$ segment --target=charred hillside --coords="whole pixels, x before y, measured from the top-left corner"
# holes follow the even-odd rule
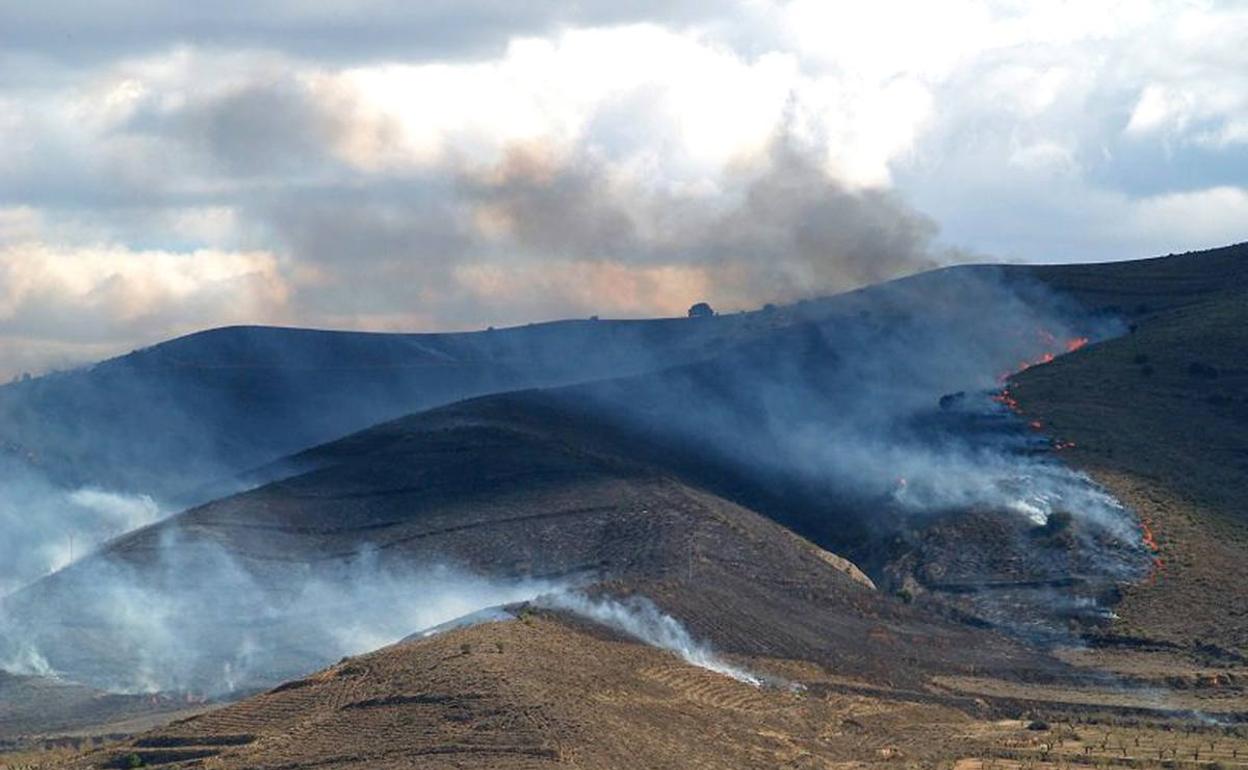
[[[325,608],[352,602],[337,586],[374,583],[353,570],[384,576],[437,563],[503,581],[685,582],[718,596],[713,603],[656,587],[653,592],[690,605],[680,617],[689,623],[715,606],[716,643],[771,646],[805,657],[831,655],[829,625],[861,638],[865,615],[913,611],[894,597],[841,605],[840,592],[808,582],[806,562],[791,561],[791,531],[860,563],[888,590],[919,600],[931,618],[962,619],[990,627],[1034,626],[1058,634],[1086,601],[1088,622],[1099,622],[1108,587],[1131,576],[1135,532],[1123,511],[1107,508],[1088,484],[1034,453],[1021,425],[983,395],[1000,373],[1047,350],[1053,340],[1113,333],[1112,322],[1072,307],[1040,286],[1015,287],[994,271],[963,270],[908,280],[847,296],[818,320],[789,324],[700,363],[564,389],[485,397],[394,421],[297,455],[252,475],[269,483],[116,540],[98,554],[25,591],[10,603],[53,666],[104,684],[150,669],[161,686],[190,687],[237,678],[244,641],[278,651],[286,638],[299,637],[291,661],[328,660],[337,649],[323,622]],[[131,608],[152,604],[163,608],[157,628],[179,628],[163,650],[116,661],[109,631]],[[259,626],[219,640],[225,647],[195,659],[184,683],[158,673],[183,660],[176,641],[220,617],[266,618]],[[1061,547],[1035,547],[1046,516],[1063,500],[1082,516]],[[828,622],[793,620],[817,614],[781,599],[789,591],[834,598]],[[975,392],[976,409],[932,422],[945,393]],[[786,605],[788,622],[770,624],[776,640],[751,635],[741,623]],[[1005,554],[1003,559],[957,559],[959,538],[973,534],[982,554]],[[935,539],[924,534],[952,517],[955,522],[990,522]],[[267,682],[307,664],[277,662],[254,674]],[[721,572],[695,581],[700,557],[721,565]],[[727,525],[707,511],[735,511],[729,530],[703,530]],[[989,329],[978,321],[986,311],[1007,319]],[[324,583],[325,598],[308,594],[308,581]],[[285,624],[315,618],[297,635]],[[825,571],[831,558],[810,562]],[[58,618],[74,615],[75,630]]]

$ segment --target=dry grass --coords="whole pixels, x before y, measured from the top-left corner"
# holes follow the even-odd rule
[[[1091,347],[1020,374],[1013,390],[1029,418],[1040,419],[1052,434],[1076,444],[1066,457],[1092,474],[1137,511],[1151,529],[1159,546],[1159,564],[1153,579],[1128,591],[1118,611],[1122,619],[1113,631],[1120,636],[1142,637],[1188,648],[1219,648],[1240,656],[1248,655],[1248,532],[1248,386],[1248,370],[1243,359],[1248,308],[1238,294],[1180,308],[1139,322],[1135,333]]]

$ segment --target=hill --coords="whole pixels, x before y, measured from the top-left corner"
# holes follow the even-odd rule
[[[1159,562],[1151,579],[1131,589],[1120,607],[1119,633],[1165,645],[1218,647],[1242,661],[1248,653],[1248,547],[1248,508],[1243,504],[1248,487],[1248,375],[1243,356],[1247,344],[1248,296],[1242,288],[1248,269],[1248,261],[1218,291],[1173,307],[1153,309],[1139,317],[1131,334],[1099,344],[1020,375],[1012,390],[1025,413],[1073,444],[1068,453],[1070,461],[1088,470],[1137,511],[1157,545]]]
[[[170,503],[203,498],[202,487],[293,452],[401,415],[480,394],[537,386],[548,386],[653,369],[701,358],[764,329],[768,323],[758,316],[638,321],[568,321],[473,333],[421,334],[361,333],[263,327],[229,327],[190,335],[84,368],[0,386],[0,448],[61,485],[147,493]]]
[[[1233,728],[1193,722],[1159,704],[1153,690],[1116,688],[1017,686],[991,691],[991,679],[947,678],[921,689],[904,689],[877,677],[867,679],[798,660],[736,656],[731,661],[774,682],[760,687],[685,662],[671,652],[648,646],[610,629],[563,613],[523,608],[515,619],[453,630],[351,659],[223,709],[195,716],[82,756],[71,767],[362,768],[468,767],[509,768],[741,768],[930,765],[1056,767],[1081,762],[1127,767],[1145,766],[1159,756],[1201,757],[1233,767],[1248,748],[1248,734]],[[1188,705],[1205,702],[1188,695]]]
[[[327,764],[347,768],[438,766],[529,768],[570,764],[587,768],[656,767],[773,767],[799,761],[878,759],[877,746],[889,745],[917,760],[939,754],[940,748],[927,741],[933,719],[961,726],[967,718],[951,707],[934,704],[891,704],[874,711],[868,698],[828,688],[828,694],[753,686],[684,663],[668,652],[641,645],[600,628],[555,615],[535,614],[518,621],[487,624],[359,657],[219,712],[182,722],[90,758],[139,756],[146,766],[205,756],[222,768],[315,767]],[[815,671],[785,661],[751,661],[784,673]]]
[[[471,766],[533,766],[573,757],[589,766],[746,766],[882,759],[886,750],[936,762],[969,756],[1036,759],[1042,744],[1018,725],[1008,730],[990,719],[1035,714],[1135,732],[1136,746],[1164,749],[1165,734],[1202,712],[1222,727],[1244,720],[1242,474],[1241,309],[1248,287],[1237,248],[1122,265],[946,270],[786,311],[749,334],[723,336],[716,354],[614,379],[482,397],[411,415],[287,457],[249,475],[258,486],[118,539],[98,554],[36,585],[7,603],[56,666],[81,679],[114,680],[141,671],[176,689],[210,689],[247,662],[246,682],[272,683],[338,657],[342,633],[377,603],[377,594],[308,594],[309,583],[368,584],[375,574],[413,580],[382,596],[401,622],[404,594],[437,604],[441,587],[411,566],[446,565],[504,586],[510,601],[570,587],[613,596],[643,595],[733,660],[805,686],[814,699],[764,689],[757,696],[781,722],[737,714],[736,696],[682,695],[685,667],[656,689],[646,676],[663,654],[557,614],[457,631],[380,651],[358,672],[351,661],[221,712],[138,739],[128,746],[154,764],[214,755],[227,766],[304,766],[326,757],[405,766],[435,759]],[[722,753],[680,745],[686,730],[714,730],[728,724]],[[125,635],[135,607],[160,608],[141,640],[166,643],[157,652]],[[1103,760],[1119,753],[1070,722],[1064,740]],[[324,735],[389,735],[378,749],[342,738],[339,749],[315,742]],[[619,754],[638,744],[669,747],[646,762]],[[470,703],[421,694],[480,692]],[[1123,510],[1079,469],[1132,506]],[[161,590],[186,598],[165,611]],[[860,711],[881,716],[878,733]],[[1153,531],[1137,531],[1136,511]],[[488,662],[473,651],[496,647]]]
[[[951,298],[950,288],[966,288],[968,276],[991,276],[1035,299],[1037,286],[1069,298],[1086,312],[1134,318],[1243,286],[1242,245],[1176,257],[1099,265],[1025,266],[972,266],[935,271],[847,294],[754,312],[709,318],[626,321],[567,321],[480,332],[432,334],[362,333],[264,327],[232,327],[196,333],[91,366],[0,386],[0,450],[64,487],[96,486],[114,491],[147,493],[172,505],[202,501],[222,489],[210,484],[299,450],[408,413],[482,394],[624,376],[703,360],[790,326],[869,313],[901,292]]]
[[[99,552],[7,601],[23,647],[38,648],[56,670],[98,685],[125,683],[218,692],[244,681],[272,682],[352,649],[327,617],[339,606],[377,606],[380,595],[342,590],[343,584],[397,591],[390,576],[437,564],[506,585],[491,588],[513,599],[521,581],[647,582],[660,602],[687,603],[678,616],[696,627],[705,612],[712,641],[839,661],[831,639],[860,665],[914,678],[939,656],[920,646],[913,651],[915,670],[900,669],[859,649],[867,617],[902,612],[910,621],[955,627],[953,620],[1064,637],[1069,622],[1103,622],[1105,593],[1132,573],[1134,531],[1124,513],[1106,506],[1085,483],[1034,452],[1024,427],[982,396],[965,409],[944,410],[942,393],[992,385],[997,373],[1049,346],[1037,325],[1062,335],[1100,330],[1104,319],[1065,307],[1041,288],[1010,288],[994,270],[948,270],[845,296],[765,335],[702,362],[567,388],[484,397],[397,420],[282,460],[251,475],[263,484],[118,539]],[[796,558],[791,532],[860,564],[888,589],[921,600],[922,613],[894,599],[850,599],[810,578],[811,563],[825,571],[833,556]],[[1082,516],[1063,537],[1049,537],[1035,519],[1065,500]],[[768,641],[741,624],[781,610]],[[812,591],[832,603],[822,611],[785,604]],[[256,650],[283,650],[290,660],[256,660]],[[701,558],[722,568],[695,582]],[[989,328],[978,320],[993,308],[1004,317]],[[681,574],[687,585],[678,592],[660,587]],[[125,642],[135,627],[147,630],[141,643]],[[1044,487],[1018,487],[1034,476]]]
[[[280,597],[318,577],[367,585],[376,576],[402,575],[419,601],[438,602],[432,580],[412,571],[412,565],[444,565],[508,585],[537,580],[543,587],[581,585],[645,594],[705,638],[731,652],[817,660],[838,668],[914,684],[925,670],[1018,669],[1021,655],[1041,670],[1054,665],[996,634],[973,631],[880,594],[855,567],[758,514],[686,481],[632,453],[630,444],[614,445],[597,425],[558,415],[536,395],[483,399],[395,421],[306,453],[299,460],[311,469],[248,492],[208,504],[113,542],[103,554],[75,565],[10,599],[8,613],[23,622],[25,641],[42,651],[54,668],[84,682],[127,682],[141,670],[163,686],[220,691],[223,665],[238,667],[245,650],[279,650],[280,654],[251,661],[251,681],[273,683],[332,659],[339,612],[366,613],[366,608],[298,604],[278,615],[255,611],[261,596]],[[115,621],[170,604],[170,595],[179,601],[141,629],[156,639],[194,648],[166,658],[152,652],[152,640]],[[907,666],[898,666],[894,650],[873,643],[873,630],[884,630],[906,650]],[[332,595],[335,602],[376,603],[388,594]],[[163,669],[193,668],[193,674],[181,680]],[[299,612],[316,614],[304,625]]]

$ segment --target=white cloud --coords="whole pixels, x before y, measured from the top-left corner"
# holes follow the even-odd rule
[[[1131,205],[1132,215],[1129,221],[1131,230],[1141,234],[1174,239],[1187,243],[1198,244],[1204,242],[1225,243],[1244,239],[1248,233],[1248,190],[1241,187],[1221,186],[1212,188],[1147,197]]]
[[[267,252],[228,252],[203,248],[183,253],[157,250],[137,250],[118,245],[58,246],[35,239],[0,244],[0,345],[7,351],[0,378],[41,366],[80,362],[103,352],[114,352],[212,325],[284,320],[291,288],[278,260]]]
[[[714,230],[687,226],[737,212],[780,134],[803,146],[831,187],[869,193],[893,187],[943,223],[946,242],[1010,257],[1127,256],[1243,238],[1236,168],[1248,173],[1248,94],[1241,82],[1248,65],[1248,9],[1212,2],[1121,0],[1099,3],[958,0],[936,3],[743,0],[737,3],[587,4],[537,13],[481,3],[377,4],[348,32],[334,33],[329,7],[271,9],[245,30],[236,4],[177,13],[144,4],[127,46],[103,39],[118,32],[112,20],[86,5],[70,10],[100,37],[72,51],[42,33],[41,11],[6,12],[24,53],[5,59],[25,77],[0,77],[0,271],[0,307],[9,340],[45,337],[50,350],[87,328],[124,338],[145,318],[162,333],[237,320],[400,325],[469,326],[581,309],[595,296],[575,288],[611,280],[632,288],[619,295],[665,299],[619,305],[622,314],[681,305],[676,288],[727,293],[742,303],[769,299],[739,294],[742,277],[716,278],[717,271],[740,271],[759,242],[747,240],[721,265],[707,262],[708,250],[734,251]],[[517,212],[534,213],[541,206],[570,206],[593,221],[572,237],[518,242]],[[777,269],[789,282],[843,272],[810,269],[811,258],[842,259],[844,239],[804,245],[803,264]],[[197,48],[171,32],[186,24],[210,30]],[[513,178],[517,154],[530,158],[522,185]],[[404,293],[393,288],[395,275],[425,288]],[[34,311],[35,299],[58,307],[64,318]],[[523,288],[526,297],[498,293],[503,283]],[[801,240],[787,231],[774,241],[786,246]],[[335,291],[345,274],[352,276],[350,291]]]

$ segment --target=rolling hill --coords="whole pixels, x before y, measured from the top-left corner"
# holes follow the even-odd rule
[[[733,316],[689,322],[685,319],[642,321],[569,321],[471,333],[423,334],[360,333],[265,327],[231,327],[193,334],[88,367],[0,386],[0,447],[65,487],[93,486],[118,491],[147,493],[172,504],[203,500],[205,486],[302,449],[404,414],[485,393],[566,383],[652,369],[701,358],[766,328],[765,318]]]
[[[189,631],[178,639],[209,647],[188,687],[198,690],[220,687],[221,669],[247,643],[284,650],[255,673],[255,682],[271,684],[327,661],[323,650],[306,648],[316,637],[284,642],[285,625],[248,625],[246,610],[252,597],[232,594],[234,574],[246,574],[249,591],[279,595],[319,574],[351,576],[350,565],[366,557],[372,571],[400,574],[411,565],[446,565],[498,581],[538,580],[559,585],[604,587],[649,596],[700,635],[732,653],[811,659],[844,670],[915,684],[925,670],[1007,669],[1025,676],[1024,658],[1041,670],[1054,664],[997,634],[974,631],[880,594],[856,568],[762,516],[636,457],[631,443],[613,444],[602,427],[558,412],[537,393],[481,399],[395,421],[302,454],[298,460],[310,470],[206,505],[114,541],[101,556],[75,565],[12,598],[7,611],[37,633],[28,636],[58,670],[73,678],[105,685],[143,667],[144,645],[114,625],[114,618],[143,608],[115,610],[111,564],[129,564],[142,587],[189,593],[188,610],[165,621]],[[906,649],[907,666],[898,666],[894,649],[871,642],[874,629]],[[217,571],[213,552],[229,554],[229,573]],[[196,630],[216,629],[205,641]]]
[[[118,568],[151,584],[198,591],[159,628],[180,628],[172,642],[207,644],[182,687],[208,689],[243,644],[282,651],[247,671],[252,686],[273,684],[332,661],[327,641],[361,609],[344,600],[329,608],[333,623],[292,626],[248,616],[252,590],[280,598],[317,579],[356,580],[359,575],[446,566],[514,586],[532,580],[543,591],[573,588],[598,596],[644,596],[730,660],[804,688],[750,688],[578,617],[546,609],[518,611],[519,619],[453,630],[349,659],[233,705],[111,746],[82,761],[235,767],[369,766],[538,767],[565,762],[591,767],[823,767],[840,762],[999,760],[1138,764],[1188,746],[1178,732],[1211,743],[1204,756],[1235,764],[1248,711],[1245,669],[1244,409],[1242,360],[1248,248],[1238,247],[1130,263],[948,270],[823,301],[729,320],[669,322],[681,341],[660,365],[523,385],[562,385],[483,396],[401,417],[271,462],[247,474],[249,488],[115,540],[95,556],[36,584],[7,602],[58,668],[83,680],[121,678],[144,663],[103,587]],[[1028,488],[1013,485],[1037,476],[1054,506],[1039,520],[1025,516]],[[974,495],[940,496],[950,478],[959,490],[992,469]],[[1089,514],[1104,488],[1129,505]],[[1044,338],[1082,340],[1048,362]],[[220,558],[247,581],[213,583]],[[253,458],[275,458],[277,440]]]
[[[1085,468],[1138,512],[1158,546],[1158,562],[1151,579],[1131,589],[1119,609],[1121,635],[1188,647],[1208,646],[1243,662],[1248,651],[1248,561],[1248,508],[1244,502],[1248,486],[1248,374],[1243,353],[1248,349],[1248,307],[1242,268],[1237,279],[1206,298],[1141,315],[1133,332],[1020,374],[1013,390],[1024,412],[1075,445],[1068,452],[1069,461]]]

